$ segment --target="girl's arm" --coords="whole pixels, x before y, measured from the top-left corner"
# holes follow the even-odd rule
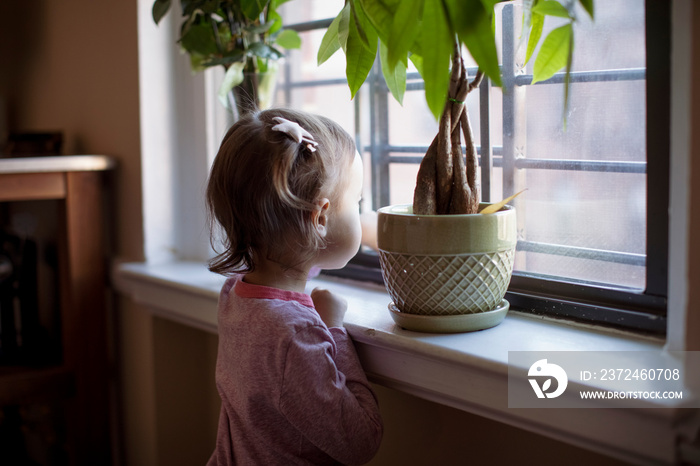
[[[344,329],[338,328],[327,329],[321,326],[312,326],[300,331],[290,343],[287,354],[279,409],[295,427],[311,442],[336,460],[344,464],[362,464],[367,462],[377,453],[382,437],[383,427],[376,399],[357,357],[352,342]]]

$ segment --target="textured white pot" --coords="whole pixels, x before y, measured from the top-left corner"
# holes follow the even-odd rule
[[[508,206],[493,214],[445,215],[413,215],[411,205],[397,205],[383,208],[378,210],[378,244],[383,275],[388,291],[398,311],[404,315],[438,316],[451,316],[483,313],[503,308],[508,302],[503,300],[512,273],[517,237],[515,208]]]

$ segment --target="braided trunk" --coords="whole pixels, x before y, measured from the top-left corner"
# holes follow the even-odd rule
[[[465,102],[468,93],[478,87],[484,75],[480,70],[470,84],[458,44],[455,44],[448,98],[440,120],[438,134],[431,144],[420,165],[414,194],[413,213],[420,215],[451,214],[472,214],[478,212],[479,202],[479,188],[477,184],[477,155]],[[466,163],[461,147],[461,138],[463,134],[466,147]]]

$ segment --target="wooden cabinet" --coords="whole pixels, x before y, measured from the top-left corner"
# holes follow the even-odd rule
[[[61,156],[8,159],[0,159],[0,202],[32,200],[58,200],[58,262],[62,363],[48,367],[0,367],[0,405],[22,404],[50,399],[65,399],[67,404],[66,433],[71,465],[102,465],[111,463],[110,438],[109,368],[107,334],[107,287],[104,221],[105,172],[113,167],[112,159],[104,156]]]

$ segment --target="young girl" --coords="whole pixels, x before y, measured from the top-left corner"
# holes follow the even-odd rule
[[[359,363],[352,342],[342,325],[347,303],[327,290],[314,289],[309,296],[303,292],[311,268],[342,268],[359,248],[361,238],[359,206],[362,186],[362,163],[351,137],[337,124],[326,118],[292,110],[272,109],[244,117],[227,132],[212,168],[207,189],[207,202],[211,214],[224,232],[225,250],[210,262],[210,271],[233,276],[226,281],[220,295],[218,317],[219,340],[216,380],[222,402],[216,447],[208,465],[235,465],[363,464],[371,459],[379,447],[383,429],[376,398]]]

